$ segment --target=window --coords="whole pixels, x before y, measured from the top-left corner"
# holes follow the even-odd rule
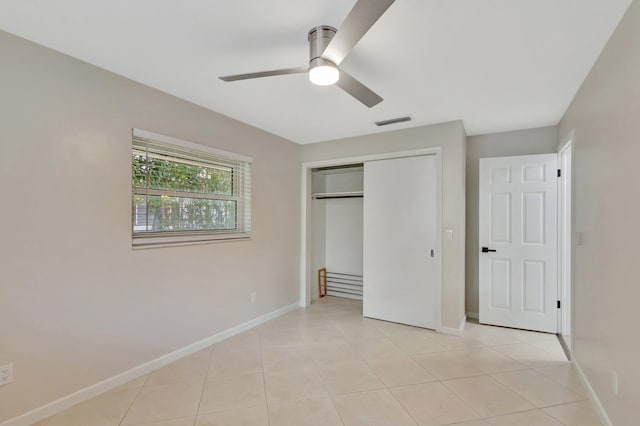
[[[141,130],[134,128],[132,150],[132,233],[134,246],[182,243],[222,239],[248,238],[250,234],[250,202],[251,158]]]

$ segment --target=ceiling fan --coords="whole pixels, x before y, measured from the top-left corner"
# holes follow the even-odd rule
[[[341,26],[338,30],[330,26],[320,26],[312,28],[307,35],[310,46],[309,65],[300,67],[219,77],[223,81],[227,82],[288,74],[309,73],[309,78],[312,83],[323,86],[335,84],[343,90],[370,108],[376,105],[383,100],[381,97],[343,70],[338,67],[354,46],[396,0],[358,0]]]

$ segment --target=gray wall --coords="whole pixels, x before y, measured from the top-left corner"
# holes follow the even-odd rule
[[[640,298],[640,280],[637,274],[640,257],[640,2],[636,0],[631,5],[559,124],[559,134],[561,141],[573,128],[575,132],[574,147],[574,229],[582,234],[582,241],[574,241],[574,279],[574,355],[611,419],[614,425],[636,425],[640,414],[640,341],[638,329],[638,302]],[[619,378],[619,394],[614,396],[611,383],[612,371],[616,371]]]
[[[172,351],[299,300],[300,149],[299,145],[0,31],[0,182],[2,231],[0,249],[0,364],[14,362],[16,382],[0,388],[0,421],[8,419]],[[254,157],[252,207],[253,240],[131,251],[131,130],[133,126]],[[250,291],[257,290],[257,303],[250,304]]]
[[[450,241],[443,238],[442,313],[442,323],[444,327],[459,328],[465,312],[465,277],[464,273],[465,263],[465,163],[466,135],[461,121],[413,128],[376,134],[305,145],[302,146],[302,161],[307,162],[331,159],[347,158],[373,154],[387,153],[433,147],[442,147],[443,159],[443,228],[453,230],[454,238]]]
[[[358,275],[363,275],[363,198],[345,198],[341,199],[325,199],[326,211],[326,266],[328,271]],[[337,192],[363,191],[364,170],[349,173],[326,174],[326,192]]]
[[[473,316],[478,314],[479,293],[478,280],[478,228],[479,220],[478,211],[479,169],[479,158],[497,157],[551,153],[556,152],[558,143],[556,126],[467,137],[466,178],[466,306],[467,313]]]

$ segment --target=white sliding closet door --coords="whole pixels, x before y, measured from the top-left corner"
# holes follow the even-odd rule
[[[438,170],[435,154],[411,157],[366,162],[364,174],[364,281],[363,314],[368,317],[427,328],[436,328],[436,305],[441,302],[436,299],[441,255],[435,251],[438,240]]]

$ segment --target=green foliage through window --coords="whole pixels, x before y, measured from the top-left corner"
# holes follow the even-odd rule
[[[231,231],[238,229],[238,192],[234,185],[234,165],[213,164],[156,153],[149,153],[134,147],[132,154],[133,222],[133,234],[139,234],[165,232],[182,232],[215,230],[220,231]]]
[[[217,194],[232,195],[233,185],[232,179],[233,169],[229,167],[205,165],[194,162],[180,162],[176,159],[169,160],[158,155],[148,155],[144,152],[133,150],[132,165],[133,187],[191,192],[206,194]]]
[[[234,230],[236,226],[236,201],[163,196],[151,195],[147,196],[141,195],[134,195],[134,202],[135,209],[134,228],[138,228],[142,232],[180,231],[217,230]]]

